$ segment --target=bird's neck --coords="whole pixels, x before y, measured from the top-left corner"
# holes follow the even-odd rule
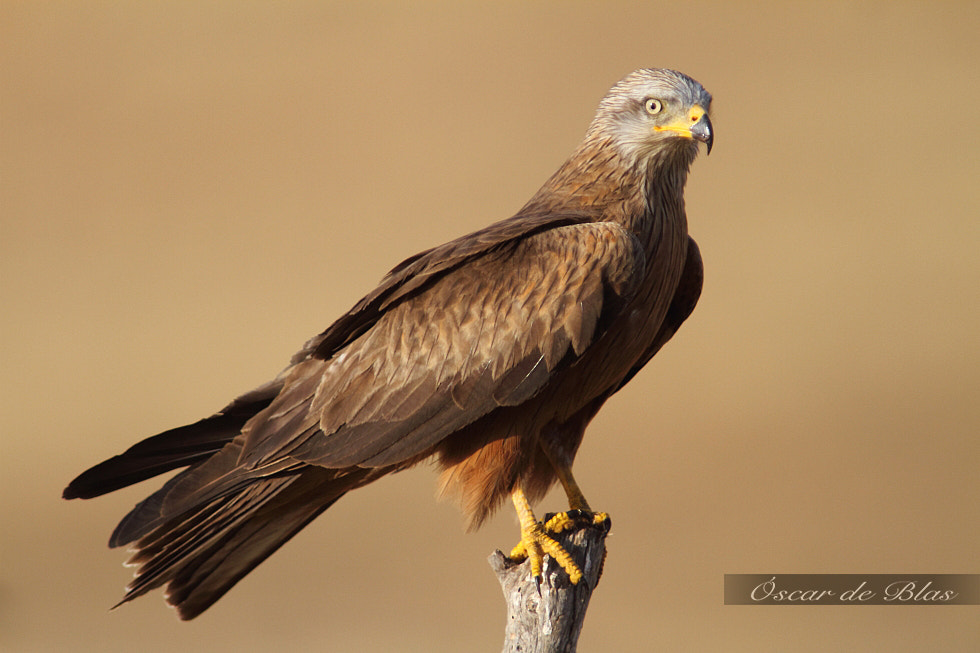
[[[585,141],[569,159],[542,187],[522,209],[521,213],[544,211],[593,214],[593,221],[616,222],[628,229],[649,249],[667,233],[686,236],[687,228],[684,206],[683,191],[692,157],[686,150],[664,151],[641,157],[627,157],[610,143]]]

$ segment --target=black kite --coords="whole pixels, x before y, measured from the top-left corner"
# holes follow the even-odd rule
[[[196,617],[276,549],[347,492],[434,456],[441,469],[441,491],[458,499],[471,527],[477,527],[510,495],[521,521],[522,540],[516,551],[528,555],[537,576],[544,553],[554,555],[576,583],[581,572],[535,519],[528,502],[540,498],[557,479],[564,486],[572,509],[590,511],[569,469],[587,426],[602,405],[660,349],[692,311],[700,295],[703,268],[697,246],[688,234],[682,189],[701,141],[711,148],[710,96],[694,79],[670,70],[637,70],[615,85],[603,100],[581,146],[514,217],[411,257],[393,269],[380,285],[322,333],[309,341],[276,379],[240,397],[212,417],[156,435],[81,474],[65,489],[64,498],[93,498],[176,468],[188,467],[139,504],[117,525],[109,546],[133,545],[139,569],[122,602],[167,583],[166,597],[184,620]]]

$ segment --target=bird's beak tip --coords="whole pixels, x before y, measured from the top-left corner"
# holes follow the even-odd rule
[[[713,131],[711,122],[707,114],[703,114],[691,128],[691,134],[693,138],[706,144],[707,153],[709,156],[713,145]]]

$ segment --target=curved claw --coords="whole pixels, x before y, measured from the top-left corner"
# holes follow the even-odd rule
[[[611,527],[611,520],[606,513],[593,512],[573,477],[570,467],[571,460],[554,456],[555,449],[542,443],[542,448],[554,467],[557,477],[566,491],[571,509],[565,512],[546,515],[544,524],[537,521],[521,488],[517,487],[511,493],[521,526],[521,540],[508,557],[516,561],[530,559],[532,575],[540,586],[544,555],[549,555],[568,573],[571,584],[577,584],[584,575],[569,553],[548,533],[557,534],[585,527],[597,527],[608,533]],[[603,564],[605,560],[605,550],[603,550]]]
[[[512,550],[509,557],[514,561],[530,560],[531,572],[534,578],[540,580],[542,573],[544,556],[549,555],[566,571],[572,584],[577,584],[583,575],[581,570],[572,557],[549,533],[559,534],[565,531],[588,526],[599,527],[607,531],[611,525],[611,521],[606,513],[594,513],[586,509],[578,509],[546,516],[546,524],[537,521],[522,490],[518,488],[511,493],[521,526],[521,540]]]
[[[544,555],[548,555],[568,573],[570,582],[575,585],[582,579],[582,572],[571,556],[555,539],[548,535],[540,522],[535,521],[528,527],[522,525],[521,534],[521,540],[511,552],[509,557],[513,560],[519,560],[530,559],[531,575],[540,583],[542,572]]]

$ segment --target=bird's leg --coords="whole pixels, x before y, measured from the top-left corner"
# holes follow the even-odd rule
[[[610,520],[607,513],[597,513],[592,510],[573,476],[570,466],[559,464],[549,455],[556,472],[557,476],[567,495],[570,510],[552,515],[548,518],[544,525],[546,531],[557,534],[581,526],[583,521],[590,525],[609,527]]]
[[[553,464],[558,478],[566,493],[568,500],[570,509],[583,511],[592,512],[590,507],[583,493],[575,480],[570,467],[562,465],[555,465]]]
[[[569,504],[569,511],[546,516],[544,527],[547,531],[556,534],[586,525],[600,526],[608,530],[611,522],[607,514],[594,512],[589,505],[581,489],[575,480],[571,468],[572,461],[574,457],[574,449],[570,450],[562,436],[562,431],[555,429],[543,431],[539,440],[539,445],[552,467],[566,494]]]
[[[521,529],[521,540],[508,557],[515,560],[530,559],[532,576],[536,579],[540,579],[542,574],[543,555],[549,555],[566,571],[572,584],[577,584],[582,577],[581,570],[568,553],[560,544],[546,533],[543,525],[537,521],[522,489],[518,486],[511,494],[519,520]]]
[[[567,429],[554,428],[545,430],[540,434],[539,444],[565,491],[569,504],[569,511],[546,515],[544,523],[537,521],[520,486],[513,490],[512,497],[521,525],[521,542],[511,551],[510,558],[516,560],[530,559],[532,575],[540,580],[543,555],[548,554],[567,572],[572,583],[576,584],[582,577],[582,571],[563,547],[550,534],[557,534],[583,527],[598,527],[608,532],[612,522],[606,513],[596,513],[592,510],[572,474],[571,465],[577,444],[569,449],[567,445]],[[580,426],[583,430],[588,417],[595,413],[593,409],[588,415],[583,413],[583,420]],[[580,430],[578,441],[582,438]]]
[[[555,464],[554,459],[549,455],[558,477],[566,493],[571,508],[567,511],[545,516],[544,530],[556,535],[566,531],[584,527],[598,527],[607,533],[611,527],[611,520],[607,513],[593,511],[586,500],[571,471],[570,466],[566,465]],[[608,549],[603,548],[602,557],[597,579],[601,577]]]

